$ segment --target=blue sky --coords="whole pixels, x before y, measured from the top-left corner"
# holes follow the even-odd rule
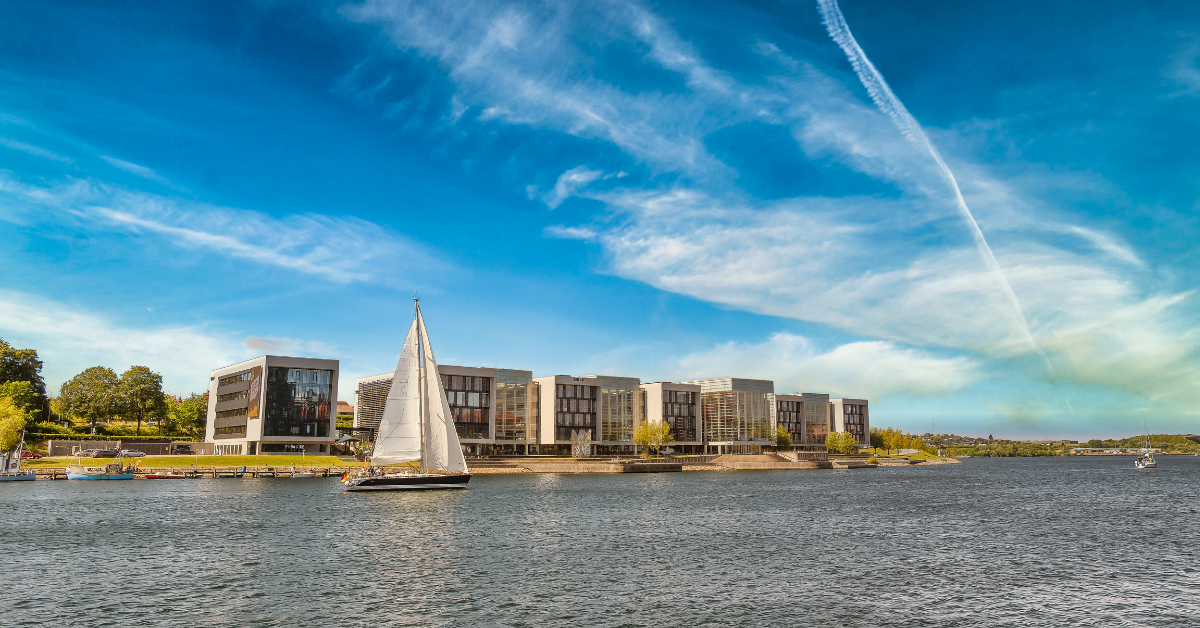
[[[648,381],[733,376],[774,379],[777,392],[798,390],[871,399],[873,424],[1004,437],[1093,437],[1195,430],[1200,400],[1200,347],[1196,286],[1200,103],[1200,11],[1194,3],[822,2],[358,3],[26,3],[6,11],[0,63],[0,338],[40,350],[51,390],[87,366],[149,365],[178,395],[206,389],[208,370],[263,353],[340,358],[342,398],[350,401],[354,378],[391,370],[419,294],[441,362],[557,373],[634,375]]]

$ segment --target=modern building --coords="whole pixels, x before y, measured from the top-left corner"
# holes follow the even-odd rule
[[[459,439],[466,453],[477,455],[497,453],[524,454],[533,441],[531,393],[533,388],[532,372],[509,369],[439,365],[439,372]],[[354,427],[370,430],[367,437],[374,439],[395,373],[388,373],[355,380],[355,412]]]
[[[700,386],[702,411],[702,436],[708,452],[723,453],[752,453],[771,443],[772,421],[771,398],[774,394],[773,381],[732,378],[719,378],[684,382]]]
[[[671,434],[674,440],[669,447],[679,453],[703,453],[703,445],[701,423],[701,385],[667,382],[641,383],[640,421],[654,423],[667,422],[671,427]]]
[[[805,444],[806,431],[805,426],[804,399],[803,394],[773,394],[771,400],[772,420],[775,426],[783,426],[789,434],[794,445]]]
[[[869,445],[869,439],[870,431],[869,422],[868,401],[864,399],[852,399],[841,398],[830,400],[830,408],[831,426],[834,431],[841,432],[848,432],[854,434],[856,442],[863,445]]]
[[[327,453],[334,438],[336,417],[334,404],[337,394],[339,361],[267,355],[211,371],[206,441],[214,443],[218,455],[287,454],[303,452],[312,454]]]

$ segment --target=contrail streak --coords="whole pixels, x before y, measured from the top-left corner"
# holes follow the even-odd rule
[[[909,141],[926,150],[938,166],[944,178],[953,191],[958,209],[969,225],[978,250],[986,265],[998,278],[1017,315],[1017,320],[1022,332],[1036,352],[1041,356],[1052,377],[1055,372],[1045,353],[1032,336],[1021,305],[1006,276],[995,257],[970,209],[966,203],[956,179],[917,121],[892,91],[880,73],[867,57],[851,33],[836,0],[818,0],[819,9],[831,38],[843,49],[860,80],[879,109],[888,116]]]

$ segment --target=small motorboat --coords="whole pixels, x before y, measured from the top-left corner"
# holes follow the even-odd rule
[[[1151,469],[1156,468],[1156,463],[1152,455],[1147,453],[1135,460],[1135,467],[1138,469]]]
[[[295,467],[292,466],[290,476],[292,478],[313,478],[317,476],[317,474],[312,472],[296,472]]]
[[[121,463],[124,457],[120,452],[112,463],[101,466],[84,466],[79,458],[76,465],[68,466],[66,470],[68,479],[73,480],[132,480],[134,477],[135,465],[125,466]]]

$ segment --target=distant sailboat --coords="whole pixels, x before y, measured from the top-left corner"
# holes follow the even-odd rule
[[[378,430],[369,467],[358,474],[343,476],[347,491],[416,490],[465,488],[471,477],[466,465],[419,305],[415,302],[415,316],[401,353]],[[401,464],[420,461],[418,473],[383,470],[379,466]]]
[[[1148,433],[1148,425],[1144,424],[1146,434],[1145,439],[1143,455],[1138,458],[1135,462],[1135,467],[1138,469],[1151,469],[1156,468],[1156,463],[1152,455]]]

